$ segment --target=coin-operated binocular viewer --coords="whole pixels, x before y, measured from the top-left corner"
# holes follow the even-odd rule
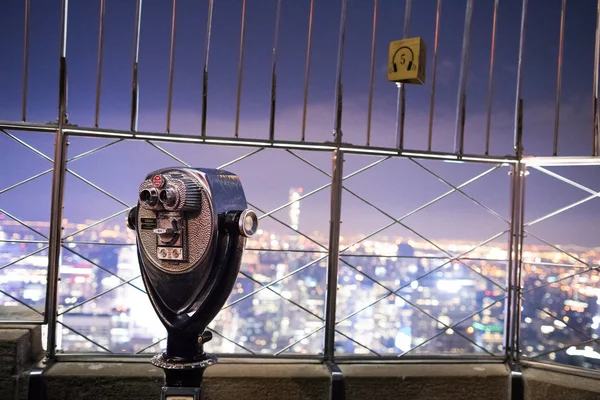
[[[127,217],[128,227],[136,232],[138,255],[143,281],[152,305],[167,330],[167,344],[165,352],[152,358],[152,364],[163,369],[165,373],[165,384],[161,394],[163,400],[174,399],[199,400],[203,371],[218,361],[214,355],[206,354],[202,346],[212,338],[210,331],[204,331],[221,309],[232,290],[239,271],[246,238],[255,233],[258,223],[256,213],[248,209],[244,191],[237,175],[224,171],[212,169],[166,168],[148,174],[140,186],[138,205],[131,209]]]

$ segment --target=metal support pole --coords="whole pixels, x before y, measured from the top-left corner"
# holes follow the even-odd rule
[[[24,25],[24,36],[23,59],[23,72],[22,95],[22,120],[24,123],[27,119],[27,110],[28,88],[29,57],[29,36],[30,26],[29,22],[30,10],[30,0],[25,0]]]
[[[207,27],[206,31],[205,44],[204,54],[203,73],[202,112],[201,125],[201,136],[206,137],[207,106],[208,96],[208,61],[210,49],[210,44],[212,29],[213,5],[213,0],[209,0],[208,7]]]
[[[522,123],[522,76],[524,55],[525,33],[528,0],[522,0],[522,10],[520,32],[519,51],[517,69],[517,80],[516,89],[514,133],[513,143],[515,154],[520,160],[523,150],[522,145],[522,131],[521,127]]]
[[[461,63],[461,68],[459,80],[459,87],[457,97],[456,125],[455,136],[455,152],[461,155],[464,153],[464,130],[466,114],[466,93],[468,69],[470,50],[470,40],[472,16],[473,12],[474,0],[467,0],[462,48]]]
[[[598,100],[600,92],[599,86],[600,60],[600,0],[598,0],[597,7],[596,29],[595,40],[595,55],[594,60],[593,83],[593,122],[594,120],[593,129],[593,141],[592,156],[599,156],[599,123],[600,125],[599,117]]]
[[[405,118],[406,94],[405,85],[402,83],[397,83],[398,92],[397,97],[397,119],[396,124],[397,140],[396,147],[400,149],[404,149],[404,132]],[[407,38],[410,33],[411,12],[412,4],[412,0],[406,0],[405,9],[403,38]]]
[[[270,102],[269,135],[269,140],[272,141],[275,139],[275,128],[276,106],[276,84],[277,79],[276,77],[277,57],[279,37],[279,30],[281,10],[281,5],[282,1],[278,0],[277,5],[276,16],[273,51],[272,63],[271,80],[271,95]]]
[[[132,92],[130,116],[130,131],[136,131],[138,124],[139,90],[138,67],[139,55],[140,33],[141,24],[142,0],[136,0],[136,14],[134,36],[134,55],[133,62],[132,85]]]
[[[505,324],[505,350],[507,358],[512,361],[517,361],[519,357],[519,335],[521,312],[520,314],[521,300],[521,281],[522,253],[524,233],[524,199],[525,185],[526,165],[519,162],[511,167],[511,220],[509,244],[509,270],[507,275],[508,285],[508,296],[506,302],[506,312],[507,316]]]
[[[339,261],[339,256],[340,250],[339,246],[341,215],[342,191],[343,167],[343,153],[339,148],[333,151],[332,160],[332,178],[330,212],[330,224],[329,247],[327,285],[327,298],[325,314],[326,318],[325,324],[325,340],[324,357],[326,361],[333,361],[335,354],[336,307]]]
[[[330,226],[327,283],[327,297],[325,315],[325,336],[324,357],[325,361],[333,361],[335,354],[335,337],[336,315],[337,287],[339,256],[340,251],[339,247],[343,177],[343,153],[340,149],[342,142],[342,77],[346,22],[347,0],[342,0],[338,49],[338,58],[336,84],[335,107],[334,135],[337,148],[332,152],[332,177],[330,211]]]
[[[66,148],[68,139],[63,130],[67,120],[67,76],[66,51],[68,0],[63,0],[62,5],[61,44],[60,56],[59,81],[58,127],[55,141],[52,194],[50,220],[49,253],[48,259],[49,263],[47,281],[45,319],[48,324],[46,359],[53,359],[56,353],[57,300],[59,271],[61,255],[63,198],[65,182],[67,153]]]

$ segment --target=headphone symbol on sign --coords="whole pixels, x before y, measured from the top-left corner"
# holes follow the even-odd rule
[[[392,57],[392,65],[389,71],[391,73],[396,73],[399,69],[398,64],[402,67],[406,66],[406,71],[410,71],[416,69],[416,67],[414,64],[414,52],[410,47],[406,46],[402,46],[397,49]]]

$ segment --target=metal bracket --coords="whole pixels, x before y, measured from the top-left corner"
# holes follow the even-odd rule
[[[519,364],[513,361],[509,361],[507,365],[510,369],[510,400],[524,400],[524,382],[521,367]]]
[[[47,400],[46,392],[46,388],[43,373],[48,369],[51,364],[49,364],[44,361],[42,361],[30,370],[29,377],[27,396],[27,400]]]
[[[331,383],[330,400],[345,400],[345,390],[344,377],[341,370],[338,365],[330,361],[327,361],[323,364],[327,367],[331,374]]]

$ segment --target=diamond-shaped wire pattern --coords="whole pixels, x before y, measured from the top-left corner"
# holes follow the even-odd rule
[[[345,183],[344,210],[352,210],[343,215],[343,222],[351,224],[355,218],[360,222],[378,220],[373,230],[365,235],[343,234],[344,241],[341,247],[337,319],[338,332],[337,349],[340,353],[372,353],[377,355],[460,354],[478,353],[491,356],[502,352],[503,336],[504,300],[506,293],[506,235],[510,221],[481,201],[466,188],[484,179],[491,180],[496,189],[494,196],[505,196],[508,181],[506,177],[499,174],[502,168],[494,166],[471,170],[470,176],[462,182],[454,184],[435,171],[435,165],[427,165],[421,161],[406,159],[385,161],[399,174],[421,174],[420,178],[431,181],[418,188],[399,187],[397,197],[387,200],[387,209],[368,200],[368,177],[354,185],[350,182]],[[446,198],[455,202],[465,199],[474,208],[468,210],[474,214],[479,210],[490,216],[477,217],[481,228],[474,232],[481,237],[486,228],[498,231],[478,242],[464,233],[474,229],[467,222],[456,221],[455,229],[449,229],[439,222],[439,214],[429,212]],[[436,181],[442,182],[435,192],[428,186]],[[361,346],[349,342],[349,338],[355,339]],[[354,199],[367,208],[360,208]],[[470,244],[464,243],[466,238],[470,239]],[[437,225],[437,232],[430,230]],[[425,214],[424,221],[418,219]]]
[[[586,223],[587,216],[599,214],[600,206],[597,183],[589,176],[590,168],[556,168],[532,167],[527,178],[529,185],[545,185],[547,192],[537,193],[526,199],[525,239],[522,269],[522,311],[520,337],[520,344],[523,358],[598,369],[600,322],[598,303],[600,298],[599,278],[598,228],[590,221]],[[564,233],[572,231],[569,227],[576,225],[582,234],[573,238]],[[559,200],[545,195],[560,191],[564,194]]]
[[[13,170],[10,174],[4,172],[0,177],[0,305],[0,321],[18,321],[38,323],[42,321],[46,295],[46,281],[48,252],[49,200],[51,185],[52,162],[40,156],[52,152],[52,135],[36,135],[31,138],[21,134],[0,130],[0,146],[3,155],[0,161],[0,167],[4,171]],[[18,159],[20,168],[14,170],[10,167]],[[34,189],[38,196],[30,196]],[[25,198],[27,205],[22,206]]]

